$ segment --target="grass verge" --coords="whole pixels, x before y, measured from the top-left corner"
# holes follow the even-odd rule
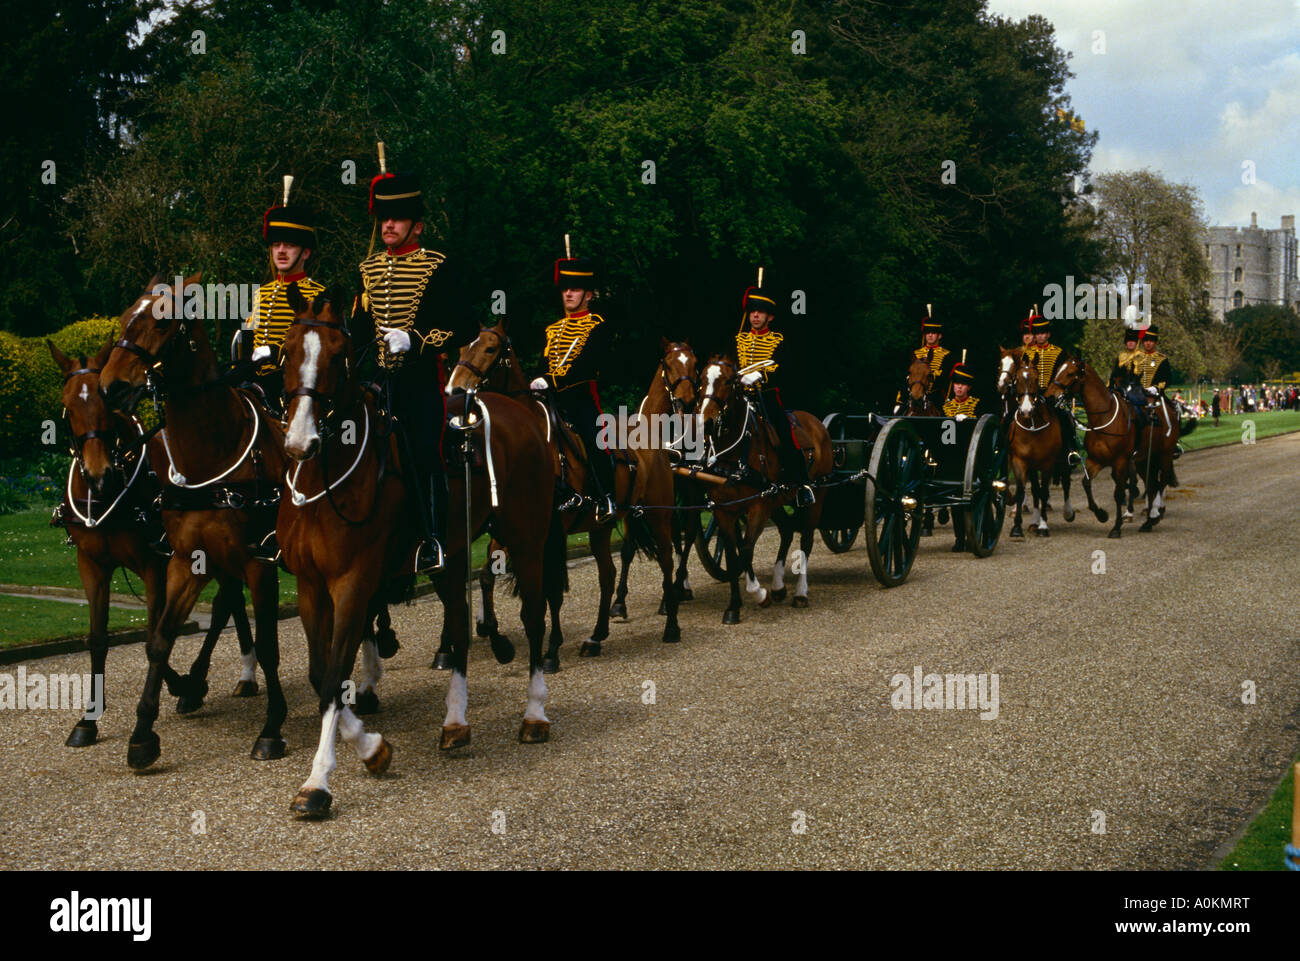
[[[1285,846],[1290,843],[1294,784],[1294,765],[1289,765],[1287,774],[1263,811],[1251,824],[1237,845],[1220,863],[1219,868],[1226,871],[1286,871],[1283,861]]]

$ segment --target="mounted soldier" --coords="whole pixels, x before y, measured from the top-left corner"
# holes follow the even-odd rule
[[[737,360],[741,369],[765,361],[771,362],[769,366],[745,374],[741,379],[742,384],[756,394],[762,416],[773,429],[780,466],[780,481],[796,488],[796,506],[803,507],[811,505],[815,498],[803,452],[800,448],[777,388],[770,385],[769,379],[778,366],[774,360],[774,353],[784,339],[784,335],[770,328],[778,309],[774,296],[760,287],[748,287],[742,298],[742,328],[736,335]]]
[[[1062,348],[1050,343],[1051,333],[1051,321],[1035,313],[1028,319],[1033,333],[1033,343],[1025,348],[1024,352],[1038,372],[1040,390],[1046,390],[1060,365],[1066,358]],[[1061,423],[1063,438],[1063,447],[1068,465],[1077,466],[1083,462],[1078,452],[1077,430],[1070,412],[1064,407],[1056,407],[1055,412]]]
[[[412,568],[418,573],[430,573],[443,567],[448,491],[441,442],[445,419],[443,391],[446,380],[443,355],[474,339],[475,329],[458,278],[444,253],[421,246],[424,209],[419,180],[414,174],[387,172],[382,142],[379,146],[380,174],[372,180],[368,205],[385,248],[366,257],[359,266],[360,292],[354,304],[351,328],[363,375],[380,378],[384,393],[383,406],[394,415],[405,440],[411,477],[421,537]]]
[[[616,519],[615,488],[615,468],[612,450],[603,450],[597,442],[599,417],[601,413],[597,382],[601,366],[609,355],[612,328],[604,318],[589,308],[596,292],[596,270],[589,258],[572,258],[566,234],[566,257],[556,260],[554,268],[554,284],[561,296],[564,315],[545,328],[544,368],[531,384],[533,390],[550,394],[559,413],[573,428],[582,442],[594,487],[595,519],[598,524],[610,524]],[[575,492],[560,510],[577,508],[582,502],[581,492]]]
[[[953,365],[950,372],[950,387],[952,396],[943,404],[943,415],[958,421],[979,417],[984,411],[980,399],[972,395],[974,376],[964,363],[959,362]],[[952,513],[955,540],[952,551],[961,552],[966,549],[965,538],[965,508],[954,507]],[[942,512],[940,518],[942,523]]]
[[[310,301],[325,290],[323,285],[309,277],[306,270],[316,247],[315,216],[306,206],[288,203],[294,176],[284,175],[282,202],[269,208],[263,216],[262,235],[267,247],[273,278],[259,288],[254,297],[252,312],[234,338],[231,351],[231,360],[252,378],[252,385],[261,395],[269,410],[278,417],[282,406],[283,375],[278,365],[278,352],[294,316],[288,301],[288,287],[296,283],[304,298]]]
[[[928,364],[932,377],[931,386],[926,398],[937,408],[939,399],[948,395],[947,384],[951,367],[955,359],[951,351],[941,345],[943,332],[941,323],[933,318],[930,305],[926,304],[927,310],[921,321],[922,345],[912,350],[908,358],[909,364],[917,360],[923,360]],[[902,413],[905,399],[901,391],[896,398],[895,413]]]
[[[1117,358],[1109,379],[1109,386],[1123,393],[1131,405],[1137,421],[1139,437],[1141,429],[1148,423],[1145,397],[1142,390],[1140,380],[1134,369],[1134,363],[1142,352],[1138,347],[1142,331],[1126,325],[1123,335],[1123,347],[1117,354]]]

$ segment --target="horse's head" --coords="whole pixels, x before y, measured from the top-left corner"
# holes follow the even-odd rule
[[[706,435],[710,430],[716,433],[720,419],[727,406],[733,391],[736,378],[736,366],[725,354],[713,354],[705,366],[702,377],[703,387],[698,414]]]
[[[661,348],[663,352],[661,363],[661,373],[664,386],[668,393],[675,413],[690,413],[694,408],[697,396],[697,359],[688,341],[671,341],[661,337]]]
[[[1017,407],[1025,415],[1029,415],[1032,411],[1034,406],[1041,398],[1038,369],[1029,356],[1022,354],[1012,374],[1012,387],[1015,393]]]
[[[1084,364],[1079,359],[1067,356],[1062,361],[1044,393],[1047,399],[1054,401],[1065,395],[1077,396],[1085,377]]]
[[[1020,348],[1006,349],[999,346],[1000,355],[998,372],[997,387],[998,393],[1009,397],[1012,387],[1014,372],[1019,358],[1024,354]]]
[[[332,296],[322,293],[309,305],[295,283],[288,288],[288,301],[295,315],[281,347],[281,361],[284,371],[284,387],[287,403],[285,415],[289,425],[285,440],[285,452],[298,461],[309,459],[319,451],[321,425],[329,422],[344,390],[349,386],[352,361],[352,346],[349,332],[333,308]]]
[[[112,428],[109,411],[99,391],[100,374],[111,352],[115,338],[111,338],[92,359],[80,354],[75,360],[67,356],[47,339],[47,346],[63,377],[62,402],[72,435],[73,451],[83,475],[94,493],[101,493],[107,472],[116,465],[109,447],[109,438]]]
[[[907,380],[908,396],[915,406],[922,405],[926,397],[932,391],[934,379],[933,372],[928,362],[921,358],[916,358],[909,365],[907,373]]]
[[[506,331],[506,320],[502,316],[494,325],[481,327],[478,336],[471,342],[460,348],[457,362],[453,369],[446,385],[445,392],[448,396],[454,396],[485,385],[500,389],[505,378],[494,374],[515,363],[512,346]]]
[[[172,342],[186,337],[192,351],[197,349],[193,333],[188,333],[184,299],[185,290],[198,283],[202,276],[201,272],[184,279],[181,288],[169,287],[161,283],[161,275],[156,275],[135,302],[124,311],[119,320],[121,334],[101,372],[99,388],[110,407],[126,412],[132,411],[138,403],[146,388],[150,372],[162,368]]]

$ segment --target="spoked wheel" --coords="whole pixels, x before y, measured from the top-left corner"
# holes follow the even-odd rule
[[[717,517],[710,513],[708,522],[697,536],[695,543],[696,554],[702,565],[712,578],[725,583],[730,580],[726,564],[725,550],[719,533]],[[743,538],[746,530],[746,521],[743,515],[736,520],[735,530],[737,539]]]
[[[865,488],[865,525],[868,554],[874,575],[884,587],[895,587],[906,580],[916,555],[924,512],[924,486],[927,471],[921,443],[913,428],[905,420],[890,420],[885,423],[872,448]]]
[[[851,549],[858,536],[860,528],[842,529],[830,529],[823,527],[820,531],[823,541],[830,551],[837,554],[846,552]]]
[[[1004,477],[1006,469],[1003,439],[999,423],[993,415],[986,414],[978,421],[968,450],[964,481],[964,496],[970,500],[970,507],[966,513],[966,543],[977,557],[988,557],[995,550],[1004,524],[1007,496],[1007,488]]]

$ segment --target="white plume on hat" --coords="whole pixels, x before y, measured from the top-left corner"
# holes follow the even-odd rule
[[[1125,307],[1123,316],[1125,327],[1140,331],[1140,312],[1135,304],[1131,304]]]

